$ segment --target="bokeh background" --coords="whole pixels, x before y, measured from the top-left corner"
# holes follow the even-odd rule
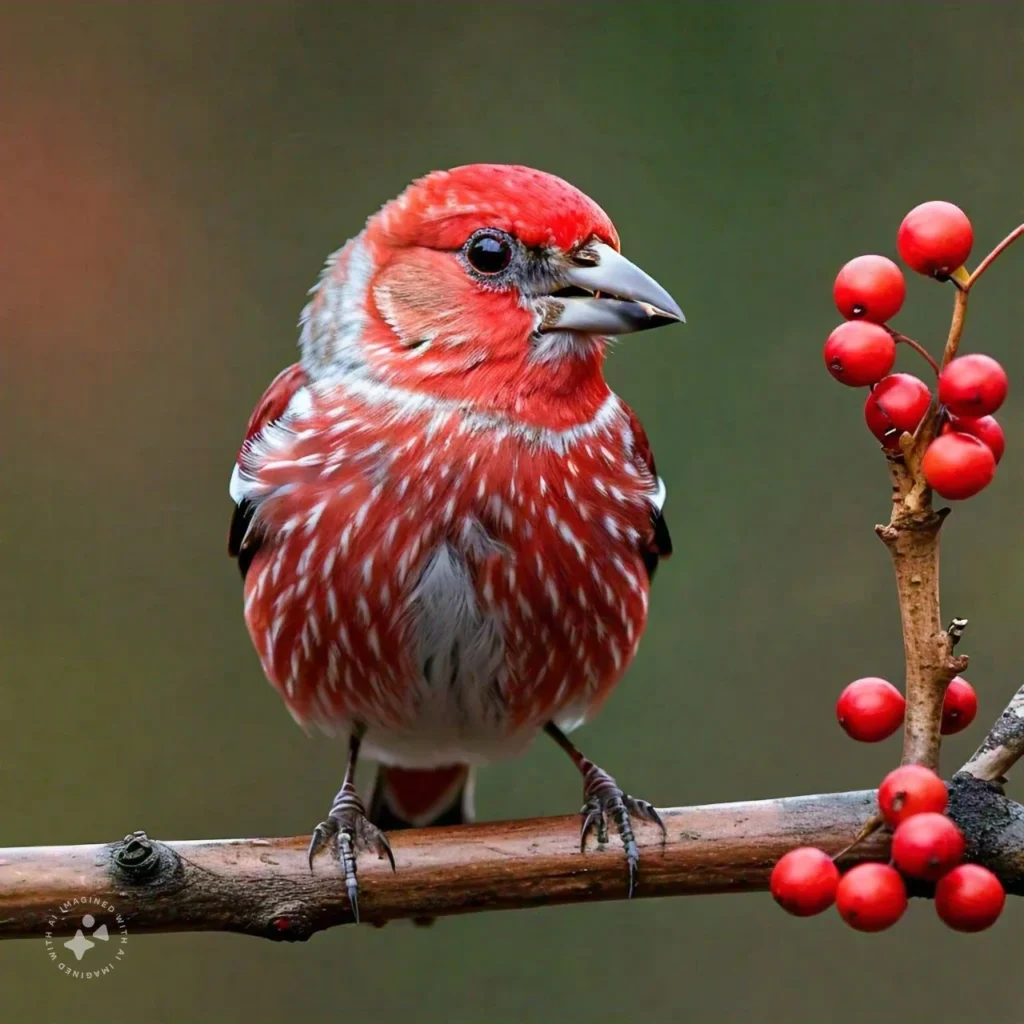
[[[896,225],[909,207],[932,197],[960,202],[974,219],[979,254],[1022,218],[1024,7],[1009,3],[472,4],[468,3],[7,3],[0,8],[0,846],[111,840],[136,827],[165,838],[304,833],[320,817],[341,775],[341,751],[296,729],[262,676],[242,623],[237,573],[225,554],[228,474],[253,401],[295,351],[297,313],[324,257],[410,179],[432,168],[479,160],[525,162],[561,174],[595,196],[616,219],[627,252],[675,293],[690,324],[627,341],[612,354],[609,377],[645,420],[666,479],[677,556],[658,574],[648,637],[627,680],[580,741],[634,791],[665,805],[869,786],[897,759],[898,740],[867,748],[843,740],[831,714],[838,688],[860,674],[901,675],[901,646],[889,560],[870,527],[888,514],[885,466],[861,421],[861,396],[830,381],[821,364],[821,342],[837,320],[829,292],[838,265],[862,251],[893,252]],[[296,947],[225,935],[136,936],[118,976],[78,985],[55,972],[39,938],[0,946],[0,1016],[9,1021],[257,1022],[302,1019],[453,1021],[760,1021],[1021,1020],[1024,904],[1014,899],[993,931],[973,939],[946,931],[923,902],[887,935],[856,935],[831,915],[799,923],[758,894],[583,906],[445,919],[434,928],[337,929]],[[970,617],[971,675],[990,721],[1020,680],[1024,602],[1024,387],[1016,388],[1002,416],[1010,446],[994,487],[955,512],[944,533],[945,610]],[[478,792],[484,818],[568,812],[578,804],[578,779],[554,746],[541,743],[527,757],[486,770]],[[992,353],[1024,381],[1024,247],[997,264],[972,301],[966,344]],[[937,345],[949,317],[950,288],[914,278],[899,328]],[[957,766],[984,730],[982,722],[947,744],[946,768]]]

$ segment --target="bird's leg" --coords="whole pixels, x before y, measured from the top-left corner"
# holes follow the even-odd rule
[[[357,794],[354,784],[355,770],[365,726],[353,726],[349,744],[349,758],[343,783],[333,802],[327,818],[315,827],[308,850],[308,858],[311,870],[315,855],[333,841],[340,866],[344,876],[348,896],[355,923],[359,922],[357,867],[356,855],[360,849],[374,849],[379,858],[387,857],[394,872],[395,862],[390,845],[384,833],[368,820],[363,802]]]
[[[549,721],[544,730],[570,757],[582,775],[584,784],[580,846],[584,850],[588,834],[594,829],[599,845],[608,841],[608,817],[612,820],[625,848],[629,875],[629,897],[633,894],[638,874],[639,854],[631,822],[632,815],[653,822],[661,829],[663,841],[666,835],[666,827],[652,803],[629,796],[619,787],[614,778],[583,755],[558,727]]]

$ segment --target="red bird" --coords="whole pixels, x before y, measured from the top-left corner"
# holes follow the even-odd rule
[[[610,817],[626,849],[631,894],[639,862],[631,815],[663,824],[652,804],[632,797],[571,744],[566,734],[596,713],[635,655],[646,621],[651,576],[672,547],[662,511],[665,494],[644,432],[634,413],[608,388],[602,370],[609,337],[682,321],[682,311],[664,289],[621,254],[616,229],[597,203],[561,179],[527,167],[480,164],[429,174],[382,208],[328,263],[301,318],[301,360],[275,378],[251,418],[229,489],[236,504],[228,545],[243,574],[245,620],[265,672],[297,721],[348,737],[348,764],[341,790],[310,841],[309,860],[328,843],[336,849],[357,920],[356,853],[367,847],[395,862],[383,830],[469,820],[474,765],[517,754],[544,730],[567,752],[583,776],[582,845],[593,828],[604,844]],[[368,813],[354,788],[354,770],[361,750],[382,764]]]

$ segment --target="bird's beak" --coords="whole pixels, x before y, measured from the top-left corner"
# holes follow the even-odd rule
[[[565,330],[607,336],[626,334],[685,321],[682,310],[668,292],[651,277],[607,244],[592,241],[573,256],[576,261],[561,276],[565,289],[580,289],[593,294],[584,296],[555,293],[544,298],[540,332]]]

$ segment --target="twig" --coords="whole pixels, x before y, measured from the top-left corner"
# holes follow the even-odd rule
[[[969,291],[976,281],[1003,252],[1020,237],[1024,236],[1024,223],[1016,228],[993,249],[982,261],[975,270],[962,285],[963,291]]]
[[[1024,753],[1024,685],[1017,692],[978,748],[961,770],[980,780],[1002,784],[1011,767]]]
[[[885,819],[882,814],[875,812],[861,827],[850,843],[832,856],[833,861],[839,863],[866,840],[885,826]]]
[[[937,375],[939,373],[940,367],[932,355],[928,352],[926,348],[912,338],[895,331],[890,328],[886,327],[886,329],[896,344],[904,344],[911,348],[927,361]]]
[[[956,356],[962,334],[966,313],[969,291],[969,283],[957,289],[955,293],[954,308],[950,327],[941,362],[943,369]]]

